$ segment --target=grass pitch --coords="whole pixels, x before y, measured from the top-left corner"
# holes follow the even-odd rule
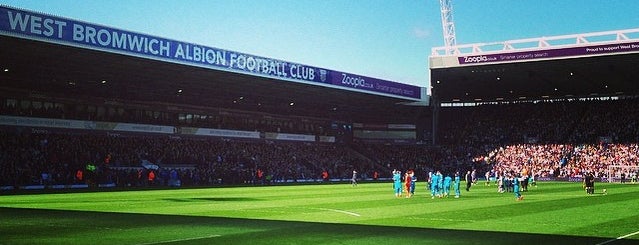
[[[425,190],[425,183],[418,183],[418,189],[414,198],[396,198],[392,191],[392,183],[363,183],[356,187],[346,184],[329,184],[191,189],[108,191],[74,193],[0,195],[0,244],[392,244],[639,244],[639,185],[597,183],[597,195],[586,195],[580,183],[554,182],[541,182],[537,188],[531,186],[523,201],[516,201],[512,193],[497,193],[494,185],[487,187],[480,183],[468,192],[462,190],[462,198],[432,198]],[[602,195],[602,188],[607,188],[608,195]]]

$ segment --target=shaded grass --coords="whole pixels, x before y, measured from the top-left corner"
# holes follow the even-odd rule
[[[639,186],[602,184],[610,194],[586,196],[578,183],[544,183],[538,188],[531,188],[524,201],[515,201],[511,193],[497,194],[494,187],[475,186],[470,192],[463,192],[460,199],[448,198],[432,199],[421,189],[414,198],[395,198],[388,183],[370,183],[354,188],[348,185],[281,186],[168,190],[22,195],[0,196],[0,244],[310,244],[386,244],[391,243],[438,244],[595,244],[637,231],[636,221],[639,217],[636,209],[639,198]],[[638,244],[639,236],[633,236],[609,244]],[[338,211],[352,212],[358,216]]]

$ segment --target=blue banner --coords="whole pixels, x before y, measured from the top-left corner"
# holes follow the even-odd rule
[[[329,85],[364,91],[374,92],[387,95],[398,96],[415,99],[421,99],[421,87],[367,77],[269,58],[168,39],[64,18],[1,6],[0,11],[0,33],[5,35],[99,50],[173,62],[210,68],[214,69],[255,75],[273,78]]]

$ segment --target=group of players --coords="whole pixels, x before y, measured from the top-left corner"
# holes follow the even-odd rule
[[[429,172],[426,187],[429,192],[430,190],[431,199],[438,198],[449,197],[451,188],[451,184],[455,193],[455,198],[459,198],[461,195],[460,187],[461,183],[461,176],[457,171],[452,178],[450,175],[443,176],[440,170],[435,172]],[[407,199],[414,195],[417,179],[413,170],[405,171],[403,178],[400,170],[392,170],[393,178],[392,176],[394,192],[396,197],[401,197],[404,195]],[[510,178],[516,200],[521,200],[524,198],[521,194],[521,179],[518,175]],[[467,183],[466,190],[470,191],[472,184],[476,183],[476,179],[470,170],[466,174],[465,179]],[[503,193],[503,182],[500,181],[500,192]],[[486,181],[489,181],[488,176]]]
[[[460,185],[461,181],[459,173],[455,173],[454,178],[448,175],[444,177],[440,171],[429,173],[427,184],[427,190],[430,191],[432,200],[436,197],[440,198],[449,196],[450,194],[451,185],[453,186],[455,193],[455,198],[460,198]],[[405,172],[403,178],[400,170],[393,170],[393,186],[396,197],[402,197],[403,194],[407,199],[414,195],[417,179],[413,170],[409,170]]]

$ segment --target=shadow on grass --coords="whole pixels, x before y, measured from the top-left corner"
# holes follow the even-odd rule
[[[234,197],[212,197],[208,198],[166,198],[161,200],[164,200],[176,202],[196,202],[201,201],[220,202],[228,202],[249,201],[258,201],[261,199],[254,198]]]
[[[383,226],[302,222],[192,216],[94,212],[7,208],[0,208],[0,244],[392,244],[494,244],[595,244],[611,240],[608,238],[542,234],[500,232]],[[609,244],[637,244],[638,240],[618,240]]]

